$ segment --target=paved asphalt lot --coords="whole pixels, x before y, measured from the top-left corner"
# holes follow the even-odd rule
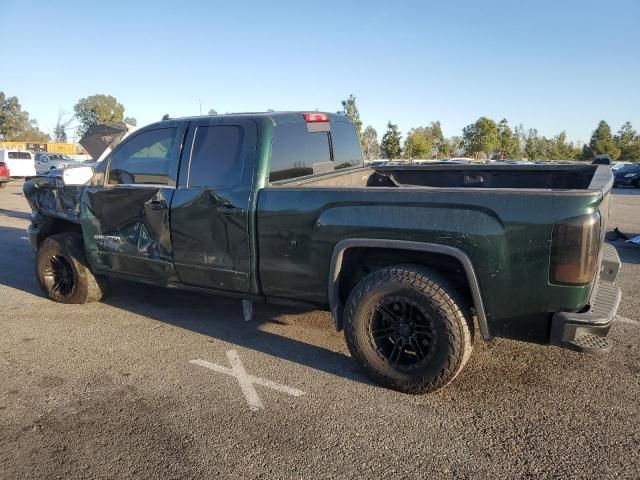
[[[257,304],[254,322],[243,323],[239,301],[118,282],[104,302],[85,306],[66,306],[43,299],[33,275],[33,256],[25,234],[29,213],[18,181],[0,192],[0,479],[55,478],[471,478],[569,477],[574,478],[639,478],[640,469],[640,248],[615,242],[625,263],[619,282],[624,291],[623,302],[611,334],[616,346],[609,356],[586,356],[559,349],[499,340],[488,346],[477,338],[471,361],[455,382],[440,393],[423,396],[407,396],[371,385],[350,359],[341,334],[333,331],[329,314]],[[613,195],[613,221],[622,231],[640,233],[640,191],[622,190]],[[252,386],[250,374],[295,389],[282,392],[267,386]]]

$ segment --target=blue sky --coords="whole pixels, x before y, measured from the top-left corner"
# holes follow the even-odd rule
[[[628,119],[640,131],[640,1],[420,1],[244,1],[129,1],[89,2],[2,0],[0,7],[0,90],[19,97],[24,107],[46,132],[53,128],[59,108],[71,112],[77,99],[97,93],[113,94],[125,107],[125,115],[136,117],[140,126],[160,119],[165,112],[175,116],[198,115],[201,101],[203,114],[213,107],[219,112],[317,109],[336,112],[342,98],[355,94],[364,124],[372,124],[381,136],[389,119],[403,131],[440,119],[445,135],[459,134],[462,128],[483,115],[538,129],[547,136],[566,130],[570,140],[587,141],[600,118],[607,120],[615,131]]]

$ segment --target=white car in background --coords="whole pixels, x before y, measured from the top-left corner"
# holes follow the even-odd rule
[[[4,162],[9,169],[11,177],[31,177],[36,175],[35,162],[32,153],[27,151],[23,151],[6,149],[0,149],[0,162]]]

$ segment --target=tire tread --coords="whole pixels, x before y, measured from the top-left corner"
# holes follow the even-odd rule
[[[345,335],[350,352],[374,380],[390,388],[412,394],[426,393],[443,388],[454,380],[469,359],[472,350],[473,332],[473,323],[468,317],[466,304],[458,292],[438,273],[417,265],[399,265],[375,271],[365,278],[353,289],[345,306]],[[356,318],[358,306],[363,303],[367,295],[374,287],[384,283],[397,283],[421,293],[431,306],[445,321],[447,334],[445,340],[451,353],[447,356],[446,363],[437,376],[430,378],[422,378],[410,383],[392,378],[378,371],[369,361],[359,342],[355,340],[356,333],[354,319]]]

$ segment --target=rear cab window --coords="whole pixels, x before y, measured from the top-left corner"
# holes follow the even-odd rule
[[[335,170],[362,165],[363,161],[359,143],[353,124],[349,121],[331,120],[327,129],[308,128],[308,123],[302,122],[280,124],[275,127],[272,140],[272,146],[269,181],[276,182],[331,172]]]
[[[212,126],[197,126],[194,133],[193,144],[190,157],[187,181],[187,186],[193,188],[228,187],[240,184],[244,168],[242,160],[242,149],[244,141],[244,129],[238,125],[216,125]]]
[[[363,158],[361,148],[354,125],[351,122],[343,121],[332,122],[331,131],[335,168],[336,170],[344,168],[354,167],[363,165]]]

